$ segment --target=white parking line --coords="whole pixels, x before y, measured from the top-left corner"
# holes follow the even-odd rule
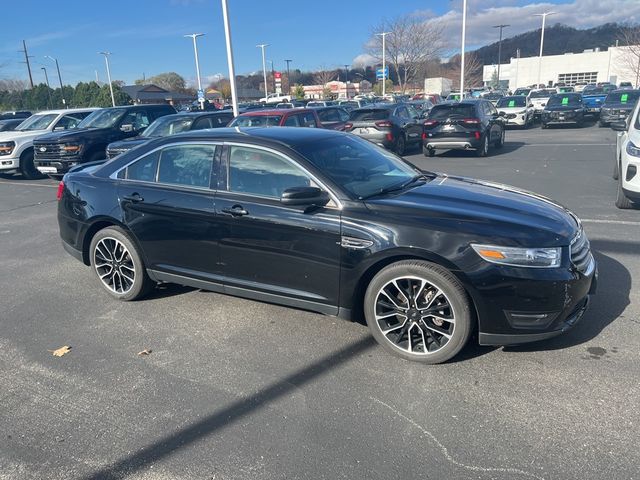
[[[555,147],[562,146],[613,146],[616,144],[614,143],[575,143],[571,144],[565,143],[553,143],[531,144],[525,143],[521,147],[538,147],[551,146]],[[508,141],[504,143],[508,145]]]
[[[35,186],[40,187],[57,188],[58,186],[59,185],[39,184],[32,183],[18,182],[10,182],[0,181],[0,184],[4,184],[18,186]]]
[[[595,219],[581,219],[582,224],[583,223],[608,224],[621,225],[640,226],[640,221],[629,221],[617,220]]]

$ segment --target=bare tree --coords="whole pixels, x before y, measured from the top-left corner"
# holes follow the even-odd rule
[[[371,30],[371,38],[366,47],[369,53],[381,62],[382,56],[382,37],[375,34],[383,32],[389,32],[385,40],[386,60],[393,68],[396,74],[401,91],[405,92],[408,84],[412,83],[418,74],[424,71],[424,67],[429,61],[438,57],[444,48],[443,25],[439,22],[422,20],[409,15],[405,15],[392,20],[385,20]]]
[[[327,98],[331,92],[329,88],[328,90],[327,84],[336,78],[336,70],[328,70],[322,66],[319,71],[314,73],[314,81],[323,86],[323,98]]]
[[[631,25],[622,29],[620,35],[619,42],[622,43],[623,53],[621,59],[625,69],[635,77],[635,87],[638,88],[640,80],[640,25],[631,26]]]
[[[27,89],[27,83],[25,80],[17,79],[0,79],[0,91],[19,92],[23,91]]]
[[[482,86],[482,76],[483,64],[474,53],[465,53],[465,84],[469,87],[475,87]],[[460,86],[461,62],[461,55],[456,55],[450,59],[443,76],[452,80],[452,88],[459,90]]]

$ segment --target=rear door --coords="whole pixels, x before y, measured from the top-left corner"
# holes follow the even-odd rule
[[[214,191],[211,187],[211,179],[217,146],[209,143],[186,143],[166,146],[145,155],[116,174],[120,179],[118,190],[124,223],[132,232],[145,254],[147,268],[172,275],[186,275],[209,279],[219,273],[218,260],[219,256],[218,237],[215,220]]]

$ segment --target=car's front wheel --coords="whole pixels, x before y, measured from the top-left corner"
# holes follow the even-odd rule
[[[154,284],[148,276],[140,253],[129,235],[121,228],[114,226],[102,229],[95,234],[90,245],[90,256],[91,266],[98,278],[103,288],[116,298],[125,301],[135,300],[143,297],[153,288]]]
[[[622,186],[622,179],[620,174],[618,174],[617,190],[616,195],[615,206],[620,209],[630,209],[634,208],[634,204],[624,193]]]
[[[388,351],[405,359],[430,364],[441,363],[454,357],[466,344],[472,332],[472,316],[470,304],[465,290],[455,276],[445,269],[431,262],[410,260],[397,262],[382,269],[372,280],[367,289],[364,300],[364,312],[367,323],[375,339]]]
[[[613,179],[618,180],[619,176],[619,163],[620,162],[616,161],[614,163],[613,173],[612,175]]]
[[[20,171],[24,178],[29,180],[45,178],[45,176],[39,171],[37,169],[34,162],[34,154],[33,149],[28,149],[21,155],[20,160]]]

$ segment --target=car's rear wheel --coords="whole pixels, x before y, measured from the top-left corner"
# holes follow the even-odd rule
[[[501,148],[504,146],[505,136],[505,129],[503,128],[499,139],[495,142],[495,147],[497,148]]]
[[[476,150],[476,155],[479,157],[485,157],[488,155],[489,147],[489,133],[486,133],[483,138],[481,146]]]
[[[614,164],[613,173],[612,175],[613,179],[618,180],[619,176],[619,161],[615,161]]]
[[[434,157],[435,153],[435,149],[426,147],[427,146],[423,146],[423,154],[428,157]]]
[[[91,241],[90,250],[90,256],[91,266],[96,274],[103,288],[116,298],[125,301],[135,300],[141,298],[151,290],[154,285],[146,272],[142,258],[136,246],[129,236],[123,229],[114,226],[105,228],[97,232]]]
[[[20,160],[20,171],[24,178],[31,180],[45,178],[45,175],[39,172],[35,166],[34,159],[34,153],[32,149],[28,149],[21,155]]]
[[[375,339],[388,351],[405,359],[430,364],[441,363],[454,357],[466,344],[472,332],[472,314],[469,300],[465,290],[455,276],[440,266],[424,261],[400,261],[384,268],[372,279],[365,294],[364,307],[366,321]]]
[[[396,142],[395,147],[395,151],[397,155],[402,156],[405,154],[406,148],[406,142],[403,134],[400,134],[397,139]]]

